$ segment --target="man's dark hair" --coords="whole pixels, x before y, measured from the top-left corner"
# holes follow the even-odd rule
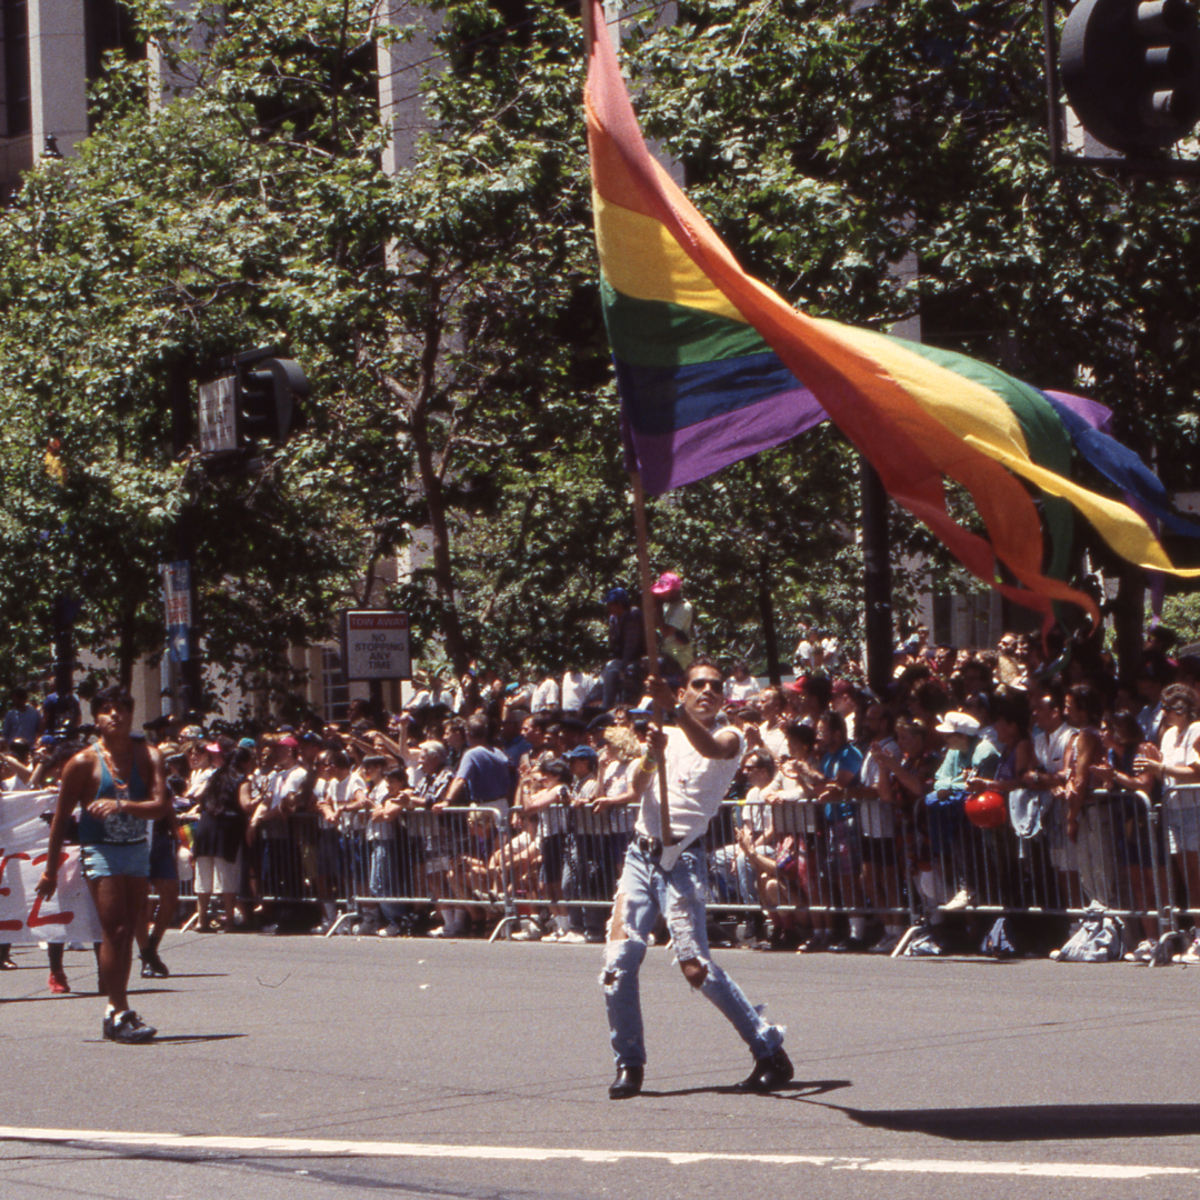
[[[702,655],[695,658],[686,670],[684,678],[685,685],[690,681],[694,672],[700,669],[709,669],[716,672],[718,676],[724,679],[724,674],[716,662],[707,656]]]
[[[365,770],[371,770],[376,769],[383,771],[386,769],[389,761],[385,756],[379,755],[372,755],[363,757],[361,766]]]
[[[830,731],[838,732],[844,742],[847,738],[847,728],[845,720],[841,714],[831,710],[828,710],[821,714],[820,720],[826,722]]]
[[[468,739],[480,743],[487,744],[490,740],[490,720],[485,713],[475,713],[468,718],[466,724],[466,735]]]
[[[403,785],[407,785],[408,780],[407,769],[403,766],[395,766],[385,772],[385,780],[392,781],[396,781]]]
[[[1104,700],[1102,696],[1096,689],[1084,684],[1079,684],[1070,688],[1068,694],[1072,696],[1083,711],[1089,724],[1096,724],[1102,719],[1104,708]]]
[[[790,721],[783,724],[782,729],[786,738],[797,740],[810,749],[815,743],[815,731],[811,726],[798,721]]]
[[[992,701],[991,714],[993,720],[1004,720],[1016,725],[1022,738],[1029,737],[1031,716],[1029,698],[1025,692],[1014,689],[1007,689],[996,694]]]
[[[805,691],[814,698],[822,709],[828,708],[832,697],[832,682],[827,676],[819,675],[809,676],[805,686]]]
[[[333,768],[339,770],[347,769],[351,767],[351,761],[349,756],[343,749],[335,749],[328,752],[328,757],[329,765]]]
[[[119,685],[111,685],[96,692],[90,702],[90,710],[93,718],[103,711],[113,708],[123,708],[131,714],[134,710],[134,701],[130,693]]]

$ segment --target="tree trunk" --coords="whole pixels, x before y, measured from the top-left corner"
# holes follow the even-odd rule
[[[1133,679],[1142,665],[1144,636],[1145,574],[1140,567],[1122,562],[1118,569],[1118,591],[1112,607],[1116,636],[1116,652],[1118,663],[1118,677],[1125,680]]]
[[[768,675],[772,686],[779,687],[782,681],[782,674],[780,662],[772,596],[770,588],[770,560],[766,539],[762,544],[759,564],[758,599],[766,653]]]
[[[442,603],[442,630],[447,654],[460,678],[469,666],[469,656],[457,610],[454,594],[454,582],[450,554],[450,543],[441,481],[436,470],[424,412],[415,412],[411,422],[411,434],[426,502],[433,553],[433,575],[437,594]]]

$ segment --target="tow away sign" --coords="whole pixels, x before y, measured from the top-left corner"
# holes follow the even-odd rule
[[[346,680],[410,680],[412,676],[408,613],[399,612],[345,610],[343,614],[343,667]]]

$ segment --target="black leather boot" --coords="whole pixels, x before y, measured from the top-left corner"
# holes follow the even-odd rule
[[[644,1068],[640,1066],[618,1066],[614,1081],[609,1088],[609,1099],[622,1099],[634,1097],[640,1092],[642,1086],[644,1074]]]

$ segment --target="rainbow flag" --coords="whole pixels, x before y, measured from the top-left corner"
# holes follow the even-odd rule
[[[627,451],[650,495],[681,486],[831,419],[876,469],[891,496],[927,525],[969,570],[1010,598],[1049,617],[1054,601],[1071,601],[1099,617],[1092,599],[1062,582],[1071,543],[1072,507],[1085,515],[1119,556],[1149,569],[1195,577],[1200,571],[1174,568],[1147,521],[1129,505],[1084,488],[1069,477],[1073,447],[1175,530],[1200,535],[1200,529],[1174,514],[1158,481],[1134,455],[1101,431],[1093,405],[1077,397],[1046,394],[992,367],[948,351],[804,315],[746,272],[645,147],[597,0],[587,0],[588,75],[585,95],[603,306],[616,368]],[[944,479],[956,480],[971,496],[988,536],[965,530],[948,515]],[[1040,489],[1049,549],[1044,551],[1043,522],[1023,480]],[[998,562],[1008,568],[1019,587],[999,582]]]

